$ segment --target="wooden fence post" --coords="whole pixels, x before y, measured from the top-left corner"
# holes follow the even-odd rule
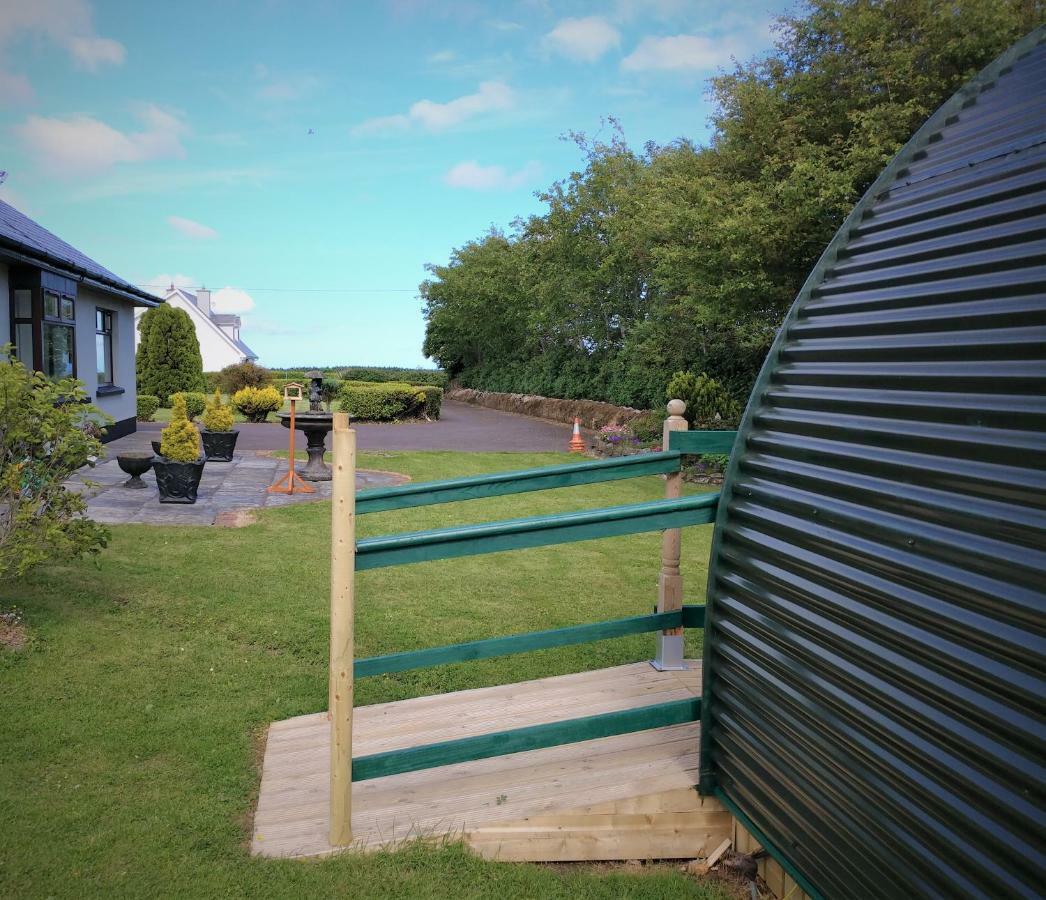
[[[354,654],[354,615],[356,435],[350,427],[347,413],[334,414],[333,446],[330,624],[329,711],[331,728],[330,765],[330,806],[329,841],[332,846],[345,846],[351,843],[353,670]]]
[[[681,538],[681,529],[666,529],[662,535],[661,566],[658,583],[657,612],[671,612],[681,609],[683,604],[683,590],[680,572]],[[680,627],[657,632],[656,658],[651,663],[658,670],[685,670],[683,629]],[[683,415],[686,407],[683,401],[674,398],[667,404],[668,418],[664,421],[662,449],[668,451],[670,432],[688,430],[688,424]],[[683,474],[679,471],[667,474],[665,496],[669,499],[681,497]]]

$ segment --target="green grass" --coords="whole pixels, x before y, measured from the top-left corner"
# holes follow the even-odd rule
[[[114,526],[110,547],[94,560],[51,566],[0,592],[0,609],[21,608],[30,631],[28,648],[0,653],[0,897],[242,897],[669,898],[721,896],[671,867],[651,867],[640,872],[486,862],[457,847],[412,846],[393,853],[343,855],[316,863],[255,859],[247,854],[250,810],[258,787],[257,744],[269,722],[326,708],[329,503],[315,503],[261,512],[259,524],[241,529]],[[654,606],[660,539],[657,533],[364,572],[357,581],[357,656],[369,655],[644,613]],[[363,680],[357,685],[357,703],[363,704],[614,665],[650,657],[654,636],[643,636]],[[662,494],[663,482],[650,478],[361,517],[360,536],[652,499]],[[361,453],[361,466],[401,471],[419,480],[560,463],[566,454],[430,453]],[[690,602],[701,602],[711,528],[685,531],[683,568]],[[690,633],[692,653],[701,634]]]

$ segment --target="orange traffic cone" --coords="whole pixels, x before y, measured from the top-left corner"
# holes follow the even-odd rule
[[[572,437],[569,446],[570,451],[582,453],[586,451],[586,446],[584,440],[581,435],[580,428],[579,418],[575,417]]]

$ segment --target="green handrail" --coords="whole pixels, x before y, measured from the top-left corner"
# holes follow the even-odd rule
[[[679,471],[681,456],[678,452],[666,451],[499,473],[360,491],[356,497],[356,514],[361,514],[490,497],[617,480]]]
[[[692,431],[675,431],[670,433],[669,439],[668,450],[684,454],[730,454],[737,434],[737,430],[694,430]]]
[[[714,493],[591,510],[376,537],[357,541],[356,571],[383,567],[603,538],[714,522],[719,494]]]

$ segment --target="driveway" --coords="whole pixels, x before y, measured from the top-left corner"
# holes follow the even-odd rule
[[[495,451],[533,452],[538,451],[567,451],[572,429],[569,425],[447,400],[443,403],[441,420],[433,422],[382,424],[355,423],[360,450],[446,450],[470,452]],[[237,451],[260,451],[285,450],[288,445],[288,431],[277,423],[263,424],[238,424]],[[150,440],[158,440],[163,425],[159,423],[139,423],[138,432],[107,444],[110,457],[121,451],[136,449],[148,450]],[[296,447],[304,450],[304,435],[299,434]]]

